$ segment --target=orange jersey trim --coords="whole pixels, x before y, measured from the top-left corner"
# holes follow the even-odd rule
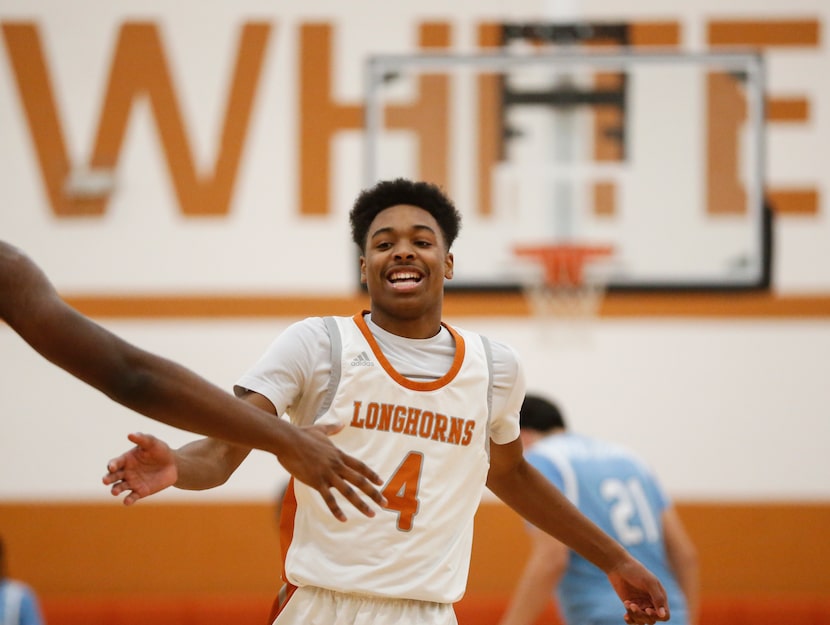
[[[365,310],[354,315],[353,320],[367,341],[374,355],[385,371],[400,385],[408,389],[418,391],[431,391],[439,389],[448,384],[457,376],[464,359],[466,348],[463,337],[451,327],[443,322],[440,324],[449,331],[455,342],[456,348],[453,364],[445,375],[433,381],[427,382],[414,381],[404,377],[394,369],[381,350],[376,340],[369,329],[364,317],[369,311]]]

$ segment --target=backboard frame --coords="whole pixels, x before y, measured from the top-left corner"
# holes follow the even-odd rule
[[[754,175],[746,190],[749,198],[747,209],[752,215],[752,242],[757,260],[749,275],[736,279],[700,279],[661,281],[609,280],[607,291],[725,291],[729,292],[767,290],[771,284],[772,238],[772,211],[765,198],[764,187],[766,179],[765,107],[766,71],[763,55],[755,51],[697,52],[655,51],[626,51],[622,52],[580,51],[566,49],[554,52],[518,53],[447,54],[428,53],[372,56],[366,60],[364,78],[364,148],[365,186],[371,186],[379,180],[378,152],[384,125],[384,111],[380,91],[388,80],[402,71],[417,73],[444,71],[453,68],[467,68],[485,72],[505,72],[518,67],[554,67],[558,70],[586,66],[623,71],[635,64],[675,63],[680,64],[711,64],[736,73],[747,72],[749,88],[753,96],[747,98],[749,130],[757,142],[756,157],[753,164]],[[482,282],[467,282],[462,284],[447,283],[447,290],[466,291],[517,291],[522,288],[520,282],[493,284]]]

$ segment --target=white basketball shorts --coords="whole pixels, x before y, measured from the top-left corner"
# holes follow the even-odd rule
[[[280,611],[273,625],[380,625],[458,625],[452,604],[437,603],[404,599],[392,599],[362,595],[346,594],[319,588],[306,586],[297,588]]]

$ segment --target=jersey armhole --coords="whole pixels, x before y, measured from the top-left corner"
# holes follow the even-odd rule
[[[487,337],[480,335],[487,362],[488,374],[487,399],[487,411],[488,409],[485,441],[485,448],[488,458],[490,454],[490,439],[491,423],[493,408],[493,398],[494,370],[492,350],[490,342]]]
[[[334,318],[329,316],[323,318],[330,340],[331,371],[325,395],[318,412],[316,418],[320,417],[328,411],[331,406],[341,378],[341,369],[342,339],[337,322]]]

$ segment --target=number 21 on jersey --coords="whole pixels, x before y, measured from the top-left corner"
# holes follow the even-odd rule
[[[640,480],[633,478],[623,480],[616,478],[609,478],[602,481],[600,485],[600,492],[604,500],[610,504],[610,520],[620,541],[624,545],[640,544],[644,541],[654,542],[659,539],[658,528],[654,513],[649,504]]]

